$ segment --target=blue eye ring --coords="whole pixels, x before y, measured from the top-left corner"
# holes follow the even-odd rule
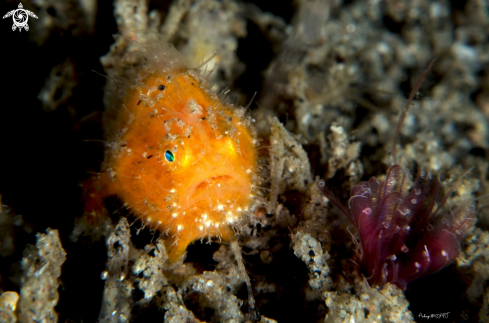
[[[170,162],[173,162],[175,158],[173,154],[170,150],[167,150],[165,153],[165,159]]]

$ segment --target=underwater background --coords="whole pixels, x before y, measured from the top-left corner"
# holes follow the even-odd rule
[[[153,1],[37,0],[22,2],[23,8],[37,15],[28,19],[29,30],[12,30],[12,17],[1,20],[0,98],[0,294],[0,322],[142,322],[153,321],[178,322],[424,322],[489,322],[489,211],[487,207],[488,181],[489,51],[489,4],[482,0],[453,1],[393,0],[380,1],[298,0],[271,1],[197,0]],[[127,53],[117,42],[133,33],[173,44],[193,68],[212,58],[202,69],[216,94],[228,90],[227,102],[247,107],[263,149],[259,149],[264,171],[262,204],[237,227],[244,267],[228,243],[197,241],[188,247],[184,264],[168,265],[162,240],[124,208],[116,196],[105,202],[112,216],[96,226],[85,223],[81,183],[100,169],[104,156],[103,112],[114,107],[107,107],[108,84],[124,73],[121,62]],[[476,201],[476,223],[465,231],[457,258],[443,270],[409,283],[404,291],[394,285],[370,286],[357,262],[355,225],[319,191],[318,178],[324,179],[334,195],[347,207],[351,189],[374,176],[383,182],[392,163],[391,151],[399,116],[416,81],[432,60],[436,59],[410,106],[400,132],[396,163],[410,171],[412,179],[423,172],[441,180],[441,192],[450,193],[442,211],[448,216],[466,201]],[[250,281],[260,319],[252,314],[245,279]],[[1,2],[2,15],[18,8],[18,1]]]

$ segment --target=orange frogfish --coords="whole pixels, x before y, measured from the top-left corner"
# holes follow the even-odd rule
[[[170,261],[176,261],[184,255],[188,245],[198,238],[217,237],[229,241],[233,234],[230,225],[236,224],[250,211],[257,174],[257,156],[251,118],[245,114],[245,109],[226,104],[209,88],[206,81],[197,70],[186,67],[179,53],[169,45],[143,45],[138,57],[139,67],[134,69],[133,74],[122,86],[117,103],[106,127],[106,149],[101,173],[93,176],[82,185],[85,193],[85,213],[96,216],[104,212],[103,199],[116,195],[133,214],[151,227],[166,233],[164,238]]]

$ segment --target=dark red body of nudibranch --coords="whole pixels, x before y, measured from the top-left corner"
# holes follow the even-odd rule
[[[465,233],[475,222],[475,209],[473,201],[469,200],[454,210],[442,213],[442,208],[451,192],[444,196],[440,194],[441,185],[438,179],[432,179],[431,175],[421,174],[412,185],[409,171],[396,165],[389,169],[385,183],[374,177],[367,182],[361,182],[352,189],[349,204],[349,210],[338,202],[327,189],[324,181],[319,181],[319,187],[324,194],[348,216],[356,228],[359,238],[359,264],[364,275],[372,286],[382,286],[388,282],[404,289],[408,283],[420,277],[435,273],[450,264],[460,252],[460,243]]]

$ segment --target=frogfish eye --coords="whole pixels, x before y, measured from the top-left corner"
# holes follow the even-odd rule
[[[172,162],[173,162],[175,158],[173,154],[170,150],[167,150],[165,153],[165,157],[167,161]]]

